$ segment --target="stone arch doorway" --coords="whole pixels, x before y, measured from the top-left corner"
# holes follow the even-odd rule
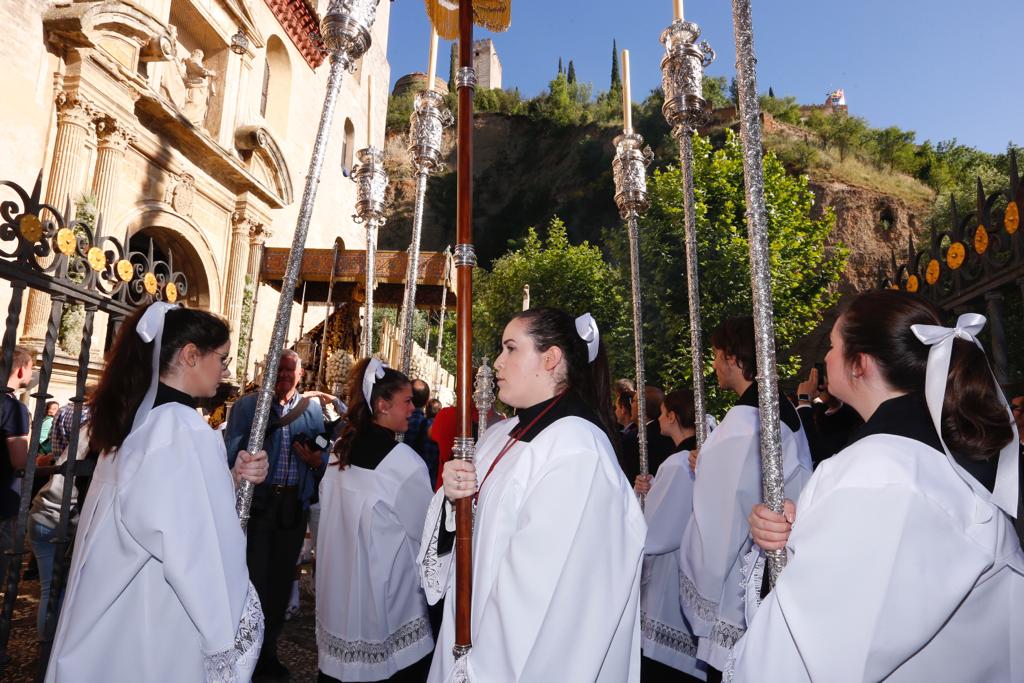
[[[170,264],[174,270],[183,273],[188,283],[188,291],[178,300],[190,308],[212,310],[216,307],[211,306],[211,289],[210,282],[203,264],[203,260],[193,245],[180,233],[161,226],[147,226],[133,233],[129,239],[129,250],[148,254],[151,248],[154,259]]]

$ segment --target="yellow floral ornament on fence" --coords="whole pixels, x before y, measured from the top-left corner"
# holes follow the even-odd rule
[[[38,242],[42,236],[42,225],[38,217],[33,214],[23,214],[19,220],[19,228],[22,235],[25,239],[31,242]]]
[[[99,272],[103,270],[106,266],[106,258],[101,248],[95,247],[90,248],[87,254],[87,259],[90,266],[94,271]]]
[[[178,298],[178,292],[177,288],[174,283],[168,283],[165,288],[165,300],[169,303],[175,303]]]
[[[919,286],[919,281],[917,275],[911,275],[907,278],[906,287],[906,291],[912,293],[918,292]]]
[[[925,278],[926,282],[930,285],[935,285],[937,282],[941,273],[941,266],[938,260],[933,258],[929,262],[926,269]]]
[[[987,231],[983,225],[979,225],[976,230],[974,238],[974,245],[976,252],[980,255],[985,253],[989,246],[989,236]]]
[[[957,270],[962,266],[966,256],[966,250],[962,242],[955,242],[949,246],[946,256],[947,265],[952,269]]]
[[[71,256],[74,252],[76,247],[77,239],[74,231],[68,228],[61,228],[57,234],[57,246],[60,252],[67,256]]]
[[[158,285],[156,277],[153,273],[145,273],[143,280],[143,284],[146,292],[151,295],[155,295],[158,290]]]
[[[1004,219],[1004,224],[1007,234],[1013,235],[1019,228],[1019,208],[1016,201],[1010,201],[1006,208]]]
[[[133,266],[131,262],[125,259],[121,259],[116,266],[116,271],[118,276],[123,282],[127,282],[131,281],[133,274]]]

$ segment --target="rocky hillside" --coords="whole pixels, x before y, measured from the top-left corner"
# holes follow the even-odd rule
[[[474,168],[474,228],[479,262],[485,267],[520,241],[529,226],[544,226],[555,214],[564,220],[572,240],[600,243],[601,228],[618,225],[611,168],[615,128],[597,125],[558,128],[520,116],[485,114],[476,117]],[[912,230],[916,235],[930,207],[930,190],[905,176],[895,178],[871,169],[853,169],[837,163],[834,167],[808,169],[811,188],[818,200],[815,209],[819,214],[831,206],[837,218],[833,240],[851,247],[847,270],[840,286],[843,292],[871,288],[878,280],[880,265],[889,261],[892,250],[903,251]],[[404,134],[390,136],[388,146],[392,214],[380,237],[382,249],[406,249],[412,224],[415,182]],[[423,250],[441,250],[455,241],[455,165],[453,135],[448,134],[446,142],[447,169],[429,180],[423,230]],[[793,141],[807,143],[805,130],[773,121],[768,115],[765,122],[766,143],[785,161],[785,146]],[[657,140],[655,164],[677,163],[674,144],[664,128],[641,131],[647,140]],[[806,356],[817,356],[826,340],[820,329],[800,351]],[[714,138],[732,123],[726,115],[704,133]]]

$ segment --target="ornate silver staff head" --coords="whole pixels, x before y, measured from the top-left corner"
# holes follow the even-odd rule
[[[389,179],[384,167],[384,155],[383,151],[374,147],[369,147],[358,151],[357,155],[359,162],[353,167],[351,177],[357,188],[356,213],[352,219],[357,223],[372,222],[379,226],[384,224],[385,197]]]
[[[708,103],[702,97],[703,70],[715,60],[715,52],[706,41],[696,42],[700,35],[700,28],[696,23],[685,21],[676,21],[661,34],[661,42],[665,45],[666,53],[661,62],[663,91],[665,95],[663,114],[673,129],[673,135],[690,134],[707,121],[709,113]]]
[[[444,99],[440,94],[432,90],[425,90],[416,95],[413,112],[410,118],[410,141],[409,150],[417,171],[430,173],[442,170],[444,165],[441,161],[441,151],[444,128],[450,126],[454,121],[450,111],[444,105]]]
[[[371,46],[371,33],[379,0],[332,0],[321,22],[320,37],[327,52],[331,54],[332,58],[342,60],[348,70],[354,71],[356,63]]]
[[[486,429],[488,414],[495,401],[494,384],[494,373],[486,357],[483,357],[475,378],[473,399],[478,412],[478,434],[482,435]]]
[[[653,152],[645,145],[643,137],[637,133],[619,135],[614,141],[616,153],[613,163],[613,173],[616,190],[615,201],[624,220],[632,214],[639,215],[648,209],[649,203],[646,182],[646,170],[653,158]]]

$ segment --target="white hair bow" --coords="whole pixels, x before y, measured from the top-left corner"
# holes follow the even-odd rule
[[[159,381],[160,366],[161,344],[165,318],[168,311],[176,309],[179,305],[160,302],[154,302],[149,306],[136,325],[136,332],[143,342],[153,342],[152,361],[152,372],[150,384],[136,413],[132,424],[131,433],[141,426],[154,404]]]
[[[925,395],[930,414],[949,461],[960,476],[976,490],[981,486],[974,477],[964,471],[951,456],[949,449],[942,437],[941,418],[950,362],[955,338],[959,338],[973,343],[985,352],[977,337],[986,323],[985,316],[973,313],[959,315],[955,328],[949,328],[940,326],[916,324],[911,326],[912,333],[923,343],[931,347],[928,356],[925,386]],[[1012,413],[993,373],[991,375],[997,393],[1007,412],[1013,433],[1013,439],[1001,449],[997,466],[997,478],[991,497],[993,503],[1013,517],[1017,517],[1018,489],[1018,449],[1019,437]]]
[[[373,411],[373,405],[371,399],[372,391],[377,379],[381,379],[384,377],[387,364],[377,358],[371,358],[364,373],[362,381],[362,387],[363,395],[372,415]]]
[[[581,315],[575,319],[575,325],[577,333],[583,341],[587,343],[588,357],[588,362],[592,363],[597,358],[600,342],[599,329],[597,323],[589,312]]]

